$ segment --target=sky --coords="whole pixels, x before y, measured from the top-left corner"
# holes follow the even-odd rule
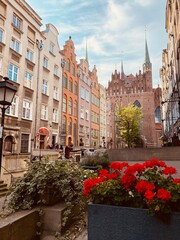
[[[51,23],[59,30],[59,45],[62,50],[66,40],[71,36],[75,46],[75,52],[77,56],[77,61],[79,64],[79,59],[85,58],[87,41],[88,59],[91,71],[96,64],[99,83],[107,87],[112,74],[116,68],[118,72],[121,71],[121,61],[123,61],[124,71],[126,75],[138,73],[142,68],[144,62],[145,50],[145,31],[148,45],[149,53],[153,71],[153,88],[161,84],[159,75],[159,71],[162,61],[162,50],[167,48],[167,34],[165,28],[165,18],[166,0],[40,0],[25,0],[41,18],[43,23],[42,30],[45,30],[45,24]]]

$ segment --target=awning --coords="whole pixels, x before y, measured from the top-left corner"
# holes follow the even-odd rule
[[[41,134],[45,135],[49,135],[49,131],[46,127],[43,127],[39,128],[39,129],[38,133]]]

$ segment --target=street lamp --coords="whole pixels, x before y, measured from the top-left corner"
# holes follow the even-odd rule
[[[0,177],[1,175],[1,169],[2,159],[3,141],[4,123],[5,113],[6,109],[10,106],[12,102],[14,97],[17,90],[17,89],[9,80],[9,78],[5,77],[4,76],[4,81],[1,81],[0,84],[0,107],[2,112],[1,119],[0,136]]]

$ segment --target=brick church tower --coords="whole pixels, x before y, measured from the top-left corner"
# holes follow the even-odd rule
[[[155,103],[154,92],[155,92],[152,86],[152,65],[150,61],[149,53],[148,48],[147,41],[145,38],[145,57],[143,65],[143,73],[140,69],[135,75],[131,74],[127,75],[124,73],[123,62],[121,60],[121,72],[115,71],[111,77],[111,81],[108,82],[108,86],[106,90],[107,104],[107,146],[111,146],[115,148],[121,148],[125,146],[121,139],[118,138],[117,127],[115,113],[116,105],[126,106],[134,104],[135,105],[142,108],[142,116],[141,133],[141,137],[143,141],[143,146],[150,147],[158,147],[159,143],[156,136],[156,132],[155,113],[157,106]],[[160,104],[160,97],[159,99],[159,106]]]

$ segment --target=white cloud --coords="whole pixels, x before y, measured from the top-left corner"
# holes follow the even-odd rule
[[[136,3],[144,7],[148,6],[154,3],[154,0],[135,0],[135,4]]]
[[[107,31],[113,32],[118,30],[119,31],[123,29],[126,29],[127,27],[131,22],[133,18],[131,14],[130,13],[130,9],[128,5],[126,4],[118,4],[113,0],[108,0],[107,11],[107,19],[104,24],[104,30]]]

